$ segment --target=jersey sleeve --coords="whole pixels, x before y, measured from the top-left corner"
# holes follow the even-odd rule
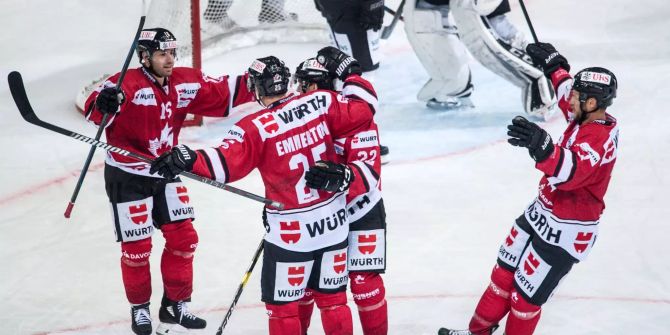
[[[200,90],[189,106],[189,113],[205,116],[214,117],[223,117],[228,116],[233,109],[238,106],[247,102],[254,101],[253,95],[247,87],[247,81],[248,73],[233,78],[226,75],[216,78],[207,75],[201,72],[200,79]]]
[[[564,68],[560,68],[551,74],[551,79],[554,90],[555,90],[558,101],[558,105],[564,116],[569,123],[573,118],[573,113],[571,109],[569,101],[570,101],[573,81],[572,77]]]
[[[371,129],[376,106],[376,94],[371,84],[361,77],[357,75],[351,75],[345,81],[344,88],[341,94],[331,93],[334,97],[327,116],[329,126],[332,136],[336,139],[350,137],[359,132]]]
[[[218,147],[196,150],[197,155],[197,159],[192,170],[193,173],[224,183],[233,182],[242,178],[249,174],[253,169],[259,165],[262,154],[262,143],[255,127],[246,127],[247,132],[239,124],[246,121],[244,119],[232,127],[226,134],[222,142]]]
[[[102,121],[103,115],[95,105],[95,101],[102,90],[109,87],[115,87],[119,77],[118,73],[107,79],[94,90],[89,96],[84,104],[85,108],[84,115],[87,120],[99,126]],[[127,108],[129,101],[128,97],[129,89],[126,85],[122,84],[121,90],[126,98],[122,104],[119,107],[120,113]],[[112,124],[115,118],[116,114],[115,114],[110,117],[105,126],[106,127]]]
[[[355,178],[349,189],[349,193],[354,196],[370,192],[372,188],[381,188],[381,163],[379,138],[376,124],[372,123],[371,128],[357,133],[350,138],[340,139],[336,140],[336,148],[341,145],[344,163],[348,165],[353,171]]]
[[[563,190],[572,190],[583,187],[590,183],[590,178],[601,166],[606,153],[606,139],[601,136],[597,133],[584,131],[583,128],[571,149],[555,146],[554,151],[550,157],[544,161],[536,163],[536,168],[543,172],[547,177],[549,184],[553,187]]]

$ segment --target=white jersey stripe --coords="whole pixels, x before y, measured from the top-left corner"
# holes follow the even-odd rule
[[[347,96],[356,96],[363,100],[372,105],[375,110],[379,109],[378,108],[378,100],[372,95],[368,92],[362,88],[354,84],[347,84],[342,90],[342,95]]]
[[[573,154],[569,149],[560,148],[564,155],[564,157],[557,176],[548,178],[549,183],[553,186],[557,184],[567,182],[569,179],[572,173],[574,163],[573,158]]]
[[[226,174],[222,164],[220,156],[215,148],[207,148],[203,150],[208,157],[211,163],[214,174],[214,179],[220,182],[226,183]]]

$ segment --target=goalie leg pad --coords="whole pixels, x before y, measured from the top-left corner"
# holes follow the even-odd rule
[[[380,274],[371,272],[350,272],[349,274],[353,299],[357,306],[360,319],[364,335],[384,335],[388,333],[388,317],[387,304],[385,298],[385,290],[384,283]]]
[[[317,306],[320,310],[323,328],[326,334],[339,335],[349,335],[353,334],[353,324],[351,312],[347,304],[347,299],[345,291],[329,294],[314,291],[314,298]]]
[[[514,290],[511,296],[511,310],[506,322],[505,334],[512,335],[529,335],[533,334],[541,315],[541,306],[535,305],[529,302],[520,294]]]
[[[510,295],[514,287],[514,279],[513,272],[505,269],[496,264],[491,275],[491,282],[483,294],[479,301],[469,325],[469,330],[474,334],[478,334],[483,332],[498,324],[501,319],[510,311]]]
[[[270,304],[266,303],[266,311],[269,318],[269,335],[293,335],[300,334],[301,329],[300,320],[298,316],[299,310],[297,301],[284,304]]]
[[[556,99],[553,91],[542,71],[534,67],[531,60],[525,51],[512,46],[499,37],[491,28],[488,18],[482,17],[473,0],[456,0],[451,3],[453,16],[459,28],[459,34],[461,39],[473,56],[483,65],[490,70],[523,90],[522,97],[525,110],[529,114],[540,115],[553,108],[556,103]]]
[[[152,292],[149,259],[152,247],[152,243],[150,238],[146,238],[138,241],[128,242],[122,242],[121,245],[122,254],[121,261],[122,278],[127,298],[130,303],[136,305],[145,303],[149,301]]]
[[[445,27],[443,20],[443,15],[438,8],[416,8],[416,0],[408,0],[404,7],[405,29],[408,39],[417,56],[431,78],[418,93],[417,98],[421,101],[427,101],[434,99],[445,102],[448,98],[467,96],[471,93],[470,74],[467,51],[459,39],[456,28],[447,18]]]
[[[161,230],[166,240],[165,247],[163,251],[161,262],[161,270],[166,297],[174,301],[179,301],[191,298],[193,278],[193,256],[198,243],[198,236],[192,224],[191,220],[186,220],[181,222],[162,225]]]

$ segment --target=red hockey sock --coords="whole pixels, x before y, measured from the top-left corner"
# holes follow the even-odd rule
[[[501,319],[510,311],[510,293],[513,288],[514,277],[512,272],[504,269],[496,264],[491,275],[491,282],[480,299],[469,325],[469,330],[474,334],[478,334],[483,333],[488,330],[492,326],[498,324]]]
[[[151,252],[152,245],[150,237],[142,240],[130,242],[121,242],[122,253],[121,262],[122,278],[127,298],[130,303],[135,305],[145,303],[149,301],[152,292],[149,259]]]
[[[298,301],[299,316],[301,327],[301,334],[306,334],[309,327],[311,323],[311,318],[314,308],[314,304],[313,291],[308,288],[305,292],[305,296]]]
[[[505,334],[510,335],[532,335],[539,321],[541,314],[541,306],[534,305],[527,301],[515,290],[513,290],[511,296],[511,310],[506,322]]]
[[[193,257],[198,241],[198,236],[192,225],[191,220],[187,220],[182,222],[166,224],[162,225],[161,230],[166,240],[165,247],[163,251],[161,262],[161,270],[164,287],[167,298],[173,301],[180,301],[190,298],[192,293],[193,269]]]
[[[298,316],[298,302],[291,302],[283,305],[266,304],[266,308],[269,319],[269,335],[302,335],[301,330],[300,320]]]
[[[326,294],[314,291],[314,297],[316,304],[320,311],[324,332],[329,335],[353,335],[353,324],[351,312],[348,306],[346,305],[347,301],[346,292],[340,292],[332,294]]]
[[[349,274],[352,295],[357,306],[364,335],[384,335],[388,333],[388,319],[387,304],[385,298],[385,289],[382,277],[378,273],[362,272],[353,272]]]

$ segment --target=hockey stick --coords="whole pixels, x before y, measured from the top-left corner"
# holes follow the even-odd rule
[[[12,71],[8,76],[8,82],[12,96],[23,118],[28,122],[38,126],[61,134],[103,149],[112,152],[135,159],[148,164],[152,163],[152,159],[146,157],[114,146],[57,126],[39,119],[32,108],[27,96],[21,74],[16,71]],[[182,172],[182,176],[237,194],[246,198],[261,202],[271,207],[279,209],[283,209],[283,204],[254,194],[225,184],[217,181],[188,172]]]
[[[241,295],[243,290],[247,283],[251,275],[256,263],[260,256],[263,250],[264,246],[264,240],[261,240],[252,259],[252,261],[247,271],[244,275],[231,304],[229,307],[224,319],[218,329],[216,334],[221,335],[228,322]]]
[[[398,20],[400,20],[404,21],[404,19],[401,14],[402,14],[403,8],[406,0],[402,0],[396,12],[386,6],[384,6],[385,11],[386,11],[394,15],[393,19],[389,26],[384,27],[382,31],[381,38],[382,39],[388,39],[393,31]]]
[[[523,0],[519,0],[520,6],[524,15],[526,21],[528,25],[533,38],[535,43],[538,43],[538,39],[527,11]]]
[[[90,150],[86,159],[78,180],[70,200],[64,213],[64,218],[70,218],[71,213],[88,170],[96,150],[96,146],[91,146]],[[139,39],[140,34],[143,28],[145,22],[146,16],[142,15],[140,19],[139,25],[130,48],[123,65],[116,87],[117,98],[121,90],[121,85],[123,81],[133,54]],[[103,132],[111,114],[105,113],[96,134],[94,140],[99,140]],[[91,112],[93,108],[93,102],[88,109],[87,114]]]

